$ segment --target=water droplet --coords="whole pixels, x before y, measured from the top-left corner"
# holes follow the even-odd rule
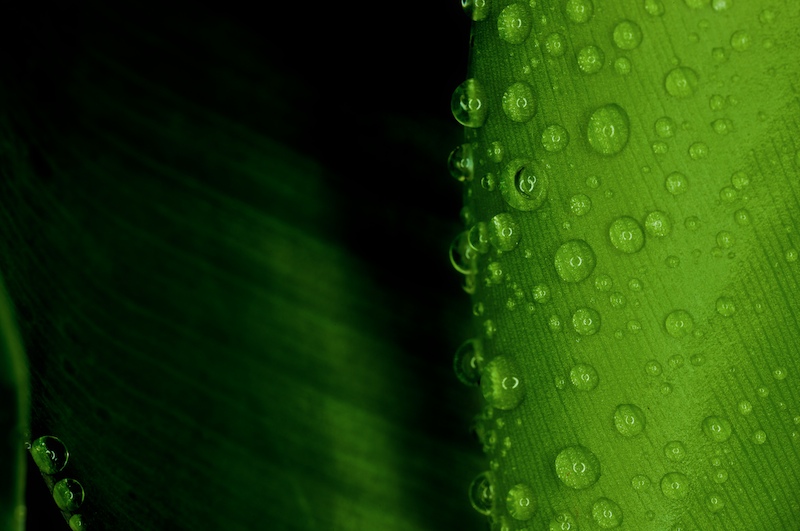
[[[504,8],[499,15],[497,21],[498,32],[501,39],[511,44],[519,44],[524,42],[528,37],[532,28],[533,20],[529,7],[521,3],[514,3]]]
[[[679,172],[672,172],[665,178],[665,186],[668,192],[674,195],[679,195],[685,193],[688,189],[689,185],[688,178],[683,174]]]
[[[515,249],[519,243],[521,237],[521,233],[518,225],[513,215],[509,213],[502,213],[492,217],[489,232],[489,237],[491,244],[495,246],[498,250],[506,252]]]
[[[489,226],[484,222],[478,222],[470,228],[467,234],[467,239],[468,245],[478,253],[483,254],[488,253],[490,246],[489,237]]]
[[[725,249],[729,248],[733,246],[735,242],[735,238],[731,232],[727,231],[721,231],[716,235],[716,240],[717,244],[720,248]]]
[[[472,507],[481,514],[485,515],[489,515],[492,511],[494,503],[494,477],[491,471],[486,471],[477,475],[470,484],[469,491],[469,497]]]
[[[592,113],[589,119],[587,133],[588,140],[593,149],[603,155],[613,155],[620,152],[628,142],[630,128],[628,115],[623,108],[615,104],[608,104],[597,109]]]
[[[696,160],[700,160],[705,158],[708,156],[709,148],[705,143],[701,142],[696,142],[691,144],[688,150],[691,159]]]
[[[576,310],[572,317],[572,321],[573,327],[577,333],[584,336],[593,335],[599,331],[601,322],[599,313],[595,310],[590,308],[581,308]]]
[[[590,210],[592,205],[591,199],[587,195],[583,194],[575,194],[570,199],[570,211],[577,216],[583,216],[587,214]]]
[[[551,315],[548,320],[548,325],[549,329],[553,332],[559,332],[562,330],[563,324],[560,317],[557,315]]]
[[[784,256],[785,260],[789,263],[797,262],[798,258],[798,252],[795,248],[790,248],[785,251]]]
[[[69,453],[66,447],[62,441],[56,437],[52,436],[42,436],[32,442],[30,450],[33,459],[40,471],[44,474],[52,475],[62,471],[68,462]]]
[[[659,154],[657,155],[666,154],[669,150],[668,146],[666,143],[658,141],[652,143],[651,148],[654,154]]]
[[[566,148],[569,142],[569,135],[566,129],[562,125],[554,124],[545,128],[541,136],[541,143],[545,150],[549,152],[559,152]]]
[[[668,94],[677,98],[687,98],[693,95],[697,89],[698,79],[698,75],[693,69],[686,67],[676,67],[669,72],[665,78],[665,88]]]
[[[584,391],[590,391],[596,388],[599,383],[599,376],[596,370],[593,366],[586,364],[580,364],[573,367],[570,371],[570,381],[576,389]]]
[[[665,456],[672,461],[679,462],[683,460],[686,456],[686,449],[683,443],[679,441],[669,441],[663,448]]]
[[[453,93],[451,100],[451,110],[454,117],[457,121],[466,127],[473,128],[477,128],[482,126],[486,120],[488,113],[488,108],[486,96],[480,83],[475,78],[469,78],[458,86]]]
[[[645,365],[645,372],[650,376],[656,377],[662,374],[663,369],[661,365],[657,360],[653,359],[648,361]]]
[[[721,63],[725,62],[728,58],[728,51],[724,48],[720,47],[716,47],[712,49],[712,57],[716,63]]]
[[[84,500],[84,491],[82,486],[77,480],[69,478],[65,478],[54,484],[52,493],[56,505],[63,511],[70,512],[74,512],[80,507]]]
[[[466,385],[471,386],[477,386],[480,382],[481,369],[484,361],[482,345],[479,339],[474,338],[466,341],[457,349],[454,358],[454,371],[459,380]]]
[[[626,216],[622,216],[613,221],[609,229],[609,237],[612,245],[618,250],[628,254],[638,252],[644,245],[644,233],[640,225],[634,218]]]
[[[715,471],[713,475],[713,479],[716,483],[721,484],[727,481],[728,477],[728,472],[724,469],[720,469],[716,471]]]
[[[583,240],[570,240],[561,245],[556,252],[554,262],[555,268],[560,278],[567,282],[579,282],[587,278],[592,272],[596,264],[596,260],[594,252],[590,246]]]
[[[633,476],[631,483],[632,488],[636,491],[644,491],[649,489],[651,483],[649,478],[645,475],[640,475]]]
[[[728,119],[719,119],[714,121],[713,121],[711,125],[713,130],[718,134],[725,135],[733,131],[733,122]]]
[[[535,301],[541,304],[547,303],[550,299],[550,290],[548,286],[544,284],[538,284],[533,287],[532,292],[533,297]]]
[[[632,69],[631,61],[625,57],[618,57],[614,62],[614,68],[616,73],[622,75],[626,75],[630,73]]]
[[[752,403],[747,400],[743,400],[739,402],[738,407],[739,412],[743,415],[749,415],[752,411],[753,408]]]
[[[656,120],[654,125],[655,133],[661,138],[670,138],[674,136],[676,131],[676,123],[670,118],[665,116]]]
[[[490,9],[487,0],[461,0],[461,4],[464,11],[473,21],[479,21],[484,19],[489,15]]]
[[[707,416],[702,423],[702,430],[712,441],[719,442],[724,442],[732,435],[732,428],[731,424],[727,419],[717,416]]]
[[[577,56],[577,63],[580,70],[585,74],[593,74],[598,72],[602,69],[605,57],[601,49],[594,45],[588,45],[580,49]]]
[[[592,16],[593,12],[593,5],[591,0],[567,0],[565,7],[565,12],[568,19],[573,22],[579,24],[588,22]]]
[[[715,513],[723,509],[725,505],[724,501],[720,494],[716,493],[709,495],[706,501],[706,505],[710,512]]]
[[[632,50],[639,46],[643,36],[641,28],[634,22],[630,20],[623,20],[616,25],[613,31],[613,40],[615,45],[622,50]]]
[[[502,99],[502,107],[507,117],[514,122],[523,123],[528,121],[536,114],[537,108],[537,103],[535,98],[533,89],[529,84],[520,81],[509,86],[504,93]]]
[[[749,33],[743,30],[740,30],[735,32],[731,35],[730,42],[731,47],[735,50],[741,52],[745,51],[751,47],[752,43],[752,39]]]
[[[549,531],[578,531],[577,522],[571,514],[564,512],[555,516],[550,522]]]
[[[622,523],[623,517],[622,508],[615,502],[608,498],[602,497],[595,501],[592,507],[592,517],[599,527],[606,529],[616,528]]]
[[[680,472],[671,472],[663,475],[661,482],[661,490],[665,497],[674,500],[684,499],[688,495],[689,484],[688,477]]]
[[[737,193],[736,189],[730,186],[726,186],[721,189],[719,194],[720,200],[724,203],[728,204],[733,202],[737,197]]]
[[[642,284],[641,280],[637,278],[631,278],[628,283],[628,286],[631,291],[637,292],[641,291],[643,287]]]
[[[665,12],[665,8],[663,4],[662,0],[644,0],[644,6],[645,10],[649,15],[654,16],[662,16]]]
[[[69,526],[72,531],[84,531],[87,529],[84,525],[83,518],[81,514],[73,514],[70,518],[68,522]]]
[[[674,255],[670,255],[665,258],[665,263],[667,267],[672,268],[676,268],[680,266],[680,258]]]
[[[724,11],[732,7],[732,0],[712,0],[712,7],[715,11],[719,12]]]
[[[687,230],[694,231],[698,230],[700,227],[700,219],[696,216],[688,216],[685,221],[684,224]]]
[[[504,153],[504,148],[501,142],[497,141],[492,141],[487,149],[487,155],[493,162],[498,163],[502,162],[503,157]]]
[[[684,364],[684,360],[682,356],[678,354],[674,354],[676,355],[671,356],[668,361],[669,365],[674,369],[682,368]]]
[[[719,314],[728,317],[734,314],[736,309],[734,303],[732,299],[728,297],[722,296],[717,299],[716,304],[716,309]]]
[[[605,274],[601,274],[596,277],[595,282],[595,287],[598,291],[605,292],[610,291],[613,287],[613,281],[610,276]]]
[[[469,244],[467,231],[463,231],[457,235],[451,243],[449,252],[451,264],[456,271],[465,275],[475,273],[477,268],[476,263],[477,253]]]
[[[609,300],[612,307],[616,309],[620,309],[626,306],[626,299],[624,295],[620,292],[614,292],[609,296]]]
[[[517,484],[510,489],[506,498],[506,506],[509,513],[515,520],[528,520],[533,516],[537,508],[537,503],[534,490],[528,484]]]
[[[692,332],[694,324],[693,319],[687,311],[683,310],[676,310],[667,315],[665,322],[665,327],[668,334],[675,338],[682,338],[688,335]]]
[[[472,144],[462,144],[453,150],[449,155],[447,163],[450,174],[457,180],[461,182],[472,180],[474,172],[473,148]]]
[[[549,179],[545,170],[531,161],[516,159],[508,164],[503,171],[502,178],[499,184],[501,192],[505,200],[511,207],[524,211],[536,210],[545,202],[549,185]]]
[[[599,459],[588,449],[582,446],[577,445],[568,447],[559,452],[555,460],[555,470],[558,477],[566,486],[576,489],[585,489],[595,484],[600,476],[601,471]]]
[[[636,333],[640,332],[642,327],[641,324],[638,320],[630,320],[627,324],[628,330],[632,333]]]
[[[769,391],[766,387],[762,386],[761,386],[756,389],[756,392],[760,397],[765,398],[769,396]]]
[[[749,212],[745,209],[738,209],[734,214],[734,220],[737,224],[741,226],[745,226],[750,224],[750,216]]]
[[[756,430],[753,434],[752,439],[753,437],[753,442],[759,445],[761,445],[765,443],[767,439],[767,435],[765,431],[761,430]]]
[[[641,433],[645,427],[645,419],[644,412],[638,407],[632,404],[621,404],[616,409],[613,416],[614,424],[618,432],[622,435],[628,437],[632,437]]]
[[[659,211],[652,211],[645,217],[645,229],[648,235],[652,237],[666,237],[671,233],[672,227],[672,223],[669,217],[665,212]]]
[[[597,189],[600,185],[600,181],[598,177],[596,176],[589,176],[586,180],[586,186],[592,189]]]
[[[774,379],[779,381],[784,380],[787,376],[787,370],[783,367],[779,367],[774,369],[772,373]]]
[[[514,361],[506,356],[501,355],[486,364],[481,373],[480,384],[482,393],[487,402],[497,409],[510,410],[517,406],[525,398],[525,387],[520,377],[520,373]]]
[[[773,10],[768,8],[761,11],[758,18],[761,23],[765,25],[771,24],[775,21],[777,17],[777,13]]]
[[[552,33],[546,37],[544,46],[547,53],[553,57],[562,57],[566,51],[566,41],[563,35],[559,33]]]
[[[712,110],[717,111],[722,110],[725,106],[725,98],[719,94],[715,94],[710,97],[709,102],[709,106]]]

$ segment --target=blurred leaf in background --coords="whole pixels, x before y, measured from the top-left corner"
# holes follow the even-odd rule
[[[452,352],[469,334],[468,301],[447,261],[448,245],[459,229],[460,186],[447,175],[445,160],[461,135],[449,112],[449,94],[465,73],[469,25],[457,2],[438,3],[419,13],[328,5],[214,6],[137,3],[108,4],[86,1],[66,6],[15,5],[12,17],[23,31],[4,36],[1,122],[0,261],[17,314],[31,369],[32,437],[56,435],[70,451],[65,469],[44,479],[29,460],[28,529],[68,528],[45,485],[66,477],[78,480],[86,493],[83,505],[65,514],[82,514],[85,529],[204,529],[393,530],[482,529],[486,525],[469,507],[465,490],[484,460],[468,429],[477,406],[474,392],[460,387],[452,371]]]

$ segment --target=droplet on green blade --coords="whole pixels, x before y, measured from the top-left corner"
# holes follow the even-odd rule
[[[33,459],[40,471],[45,474],[51,475],[62,471],[68,462],[69,454],[68,450],[63,442],[55,436],[42,436],[35,440],[31,445],[30,451]]]

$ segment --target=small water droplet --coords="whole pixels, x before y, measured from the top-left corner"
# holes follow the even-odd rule
[[[730,297],[722,296],[717,299],[716,304],[716,309],[719,314],[726,317],[730,317],[734,314],[736,310],[735,305],[733,301]]]
[[[630,254],[639,251],[644,245],[644,233],[640,225],[634,218],[627,216],[622,216],[613,221],[609,229],[609,236],[611,243],[617,250]]]
[[[712,7],[715,11],[720,12],[724,11],[732,7],[732,0],[712,0]]]
[[[700,142],[696,142],[691,144],[688,150],[689,155],[692,160],[700,160],[708,157],[709,149],[706,143]]]
[[[598,177],[596,176],[589,176],[586,180],[586,186],[592,189],[597,189],[600,185],[600,181]]]
[[[707,416],[702,423],[702,429],[707,437],[716,442],[724,442],[732,435],[732,428],[731,424],[727,419],[717,416]]]
[[[86,531],[87,527],[84,525],[83,518],[81,514],[73,514],[70,518],[68,522],[71,530],[74,531]]]
[[[578,531],[577,523],[575,519],[570,513],[562,512],[555,516],[550,522],[549,527],[549,531]]]
[[[765,443],[767,439],[767,435],[765,431],[761,430],[756,430],[753,434],[752,438],[754,443],[761,445]]]
[[[532,292],[533,297],[535,301],[541,304],[547,303],[550,299],[550,289],[547,285],[543,284],[538,284],[533,287]]]
[[[648,490],[651,484],[650,479],[645,475],[640,474],[633,477],[631,481],[631,485],[634,490],[638,492]]]
[[[579,445],[574,445],[561,450],[555,459],[555,470],[558,478],[567,486],[576,489],[585,489],[595,484],[600,476],[601,472],[599,459],[588,449]]]
[[[477,128],[482,126],[486,120],[488,113],[488,106],[486,96],[480,83],[474,77],[466,80],[457,87],[453,93],[451,100],[451,110],[454,117],[458,122],[466,127],[473,128]]]
[[[752,38],[748,32],[743,30],[738,30],[731,35],[730,42],[731,47],[738,52],[742,52],[747,50],[751,47],[752,43]]]
[[[596,262],[595,254],[591,247],[583,240],[570,240],[561,245],[555,254],[554,263],[555,268],[560,278],[566,282],[579,282],[585,279],[591,274],[594,269]]]
[[[716,483],[721,484],[727,481],[728,477],[728,472],[724,469],[720,469],[715,471],[713,475],[713,479]]]
[[[587,214],[590,210],[592,205],[591,199],[587,195],[583,194],[575,194],[570,199],[570,211],[577,216],[583,216]]]
[[[738,209],[734,214],[734,220],[737,224],[741,226],[745,226],[750,224],[750,216],[749,212],[745,209]]]
[[[595,287],[598,291],[605,292],[610,291],[613,287],[613,281],[609,275],[603,274],[599,274],[595,279]]]
[[[683,173],[677,172],[672,172],[665,178],[665,186],[668,192],[674,195],[679,195],[684,193],[688,190],[689,186],[688,178]]]
[[[467,234],[467,239],[468,245],[478,253],[483,254],[487,253],[490,248],[490,241],[489,226],[484,222],[478,222],[471,227]]]
[[[594,74],[600,71],[603,66],[605,58],[604,54],[601,49],[594,45],[589,45],[580,49],[577,55],[577,63],[580,71],[586,74]]]
[[[509,213],[502,213],[493,217],[489,226],[489,239],[492,245],[500,251],[506,252],[514,249],[518,246],[521,236],[521,232],[517,223],[513,215]]]
[[[52,492],[55,503],[62,511],[73,512],[77,510],[82,504],[84,500],[84,491],[82,486],[77,480],[69,478],[65,478],[54,484]]]
[[[549,180],[546,170],[533,162],[520,159],[515,159],[508,164],[503,171],[502,178],[499,184],[501,192],[506,202],[514,208],[524,211],[534,210],[540,207],[545,201],[549,184]]]
[[[679,462],[683,460],[686,456],[686,449],[684,444],[680,441],[670,441],[664,446],[663,450],[665,455],[668,459],[672,461]]]
[[[697,231],[700,227],[700,219],[696,216],[690,216],[685,219],[684,224],[687,230],[693,231]]]
[[[715,493],[708,496],[706,503],[707,508],[713,513],[718,512],[724,508],[725,503],[721,495],[717,493]]]
[[[562,125],[554,124],[545,128],[541,136],[541,143],[545,150],[549,152],[559,152],[566,148],[569,142],[569,135],[566,129]]]
[[[615,27],[612,35],[614,44],[620,49],[625,50],[632,50],[639,46],[642,40],[643,34],[641,29],[638,24],[630,20],[622,20]]]
[[[624,148],[628,141],[630,126],[629,117],[623,108],[615,104],[609,104],[598,108],[591,115],[588,122],[587,135],[589,143],[596,152],[603,155],[613,155],[618,153]]]
[[[774,369],[772,373],[774,379],[779,381],[784,380],[787,376],[787,370],[783,367],[779,367]]]
[[[580,24],[588,22],[592,16],[593,12],[593,5],[591,0],[567,0],[565,7],[565,12],[568,19],[574,23]]]
[[[658,141],[652,143],[651,148],[653,153],[658,155],[662,155],[668,153],[669,149],[667,143]]]
[[[665,497],[674,500],[684,499],[688,495],[689,485],[688,477],[680,472],[669,472],[662,477],[661,484],[661,490]]]
[[[618,432],[625,437],[632,437],[640,434],[645,429],[645,417],[644,413],[638,406],[631,404],[621,404],[616,409],[613,416],[614,424]]]
[[[450,153],[447,163],[449,171],[452,177],[461,182],[473,180],[474,168],[473,145],[467,143],[459,146]]]
[[[620,292],[613,292],[609,297],[609,301],[612,307],[616,309],[620,309],[626,306],[626,299],[624,295]]]
[[[693,95],[697,89],[698,81],[698,75],[694,70],[688,67],[676,67],[669,72],[665,78],[665,88],[668,94],[677,98],[687,98]]]
[[[724,203],[728,204],[733,202],[737,197],[737,193],[736,189],[730,186],[726,186],[721,189],[719,194],[720,200]]]
[[[676,126],[675,122],[670,118],[665,116],[656,120],[654,125],[655,133],[661,138],[670,138],[674,136],[676,131]]]
[[[716,240],[717,244],[720,248],[725,249],[729,248],[733,246],[735,242],[735,238],[731,232],[727,231],[721,231],[717,233]]]
[[[748,415],[752,412],[753,408],[752,403],[747,400],[743,400],[739,402],[738,407],[739,412],[743,415]]]
[[[518,123],[528,122],[536,114],[537,108],[537,103],[533,89],[528,83],[520,81],[509,86],[504,93],[502,99],[502,107],[507,117],[511,120]]]
[[[490,9],[487,0],[461,0],[461,4],[464,11],[473,21],[477,21],[484,20],[489,15]]]
[[[509,513],[515,520],[529,520],[534,514],[538,506],[533,488],[526,484],[521,484],[514,485],[509,491],[506,498],[506,506]]]
[[[609,498],[601,497],[595,501],[592,507],[592,517],[597,525],[604,529],[609,529],[618,527],[622,523],[623,517],[623,512],[621,507],[615,502]]]
[[[671,356],[668,361],[669,365],[674,369],[682,368],[684,364],[684,360],[682,356],[678,354],[674,354],[676,355]]]
[[[645,365],[645,372],[650,376],[656,377],[662,374],[663,369],[660,363],[657,360],[653,359],[648,361]]]
[[[459,380],[466,385],[471,386],[477,386],[480,382],[480,376],[483,363],[483,352],[482,345],[479,339],[475,338],[466,341],[457,349],[454,358],[454,371]]]
[[[472,507],[481,514],[485,515],[489,515],[492,511],[494,504],[494,474],[488,470],[477,475],[470,484],[469,491],[469,497]]]
[[[65,444],[59,439],[53,436],[42,436],[32,442],[30,450],[33,459],[40,471],[44,474],[51,475],[62,471],[68,462],[69,454]]]
[[[572,317],[572,322],[574,330],[579,334],[585,336],[593,335],[599,331],[601,323],[600,315],[596,310],[589,308],[581,308],[576,310]]]
[[[769,396],[769,391],[766,387],[762,386],[761,386],[756,389],[756,393],[762,398],[765,398]]]
[[[614,69],[616,73],[622,75],[626,75],[630,73],[632,69],[632,65],[630,60],[625,57],[618,57],[614,62]]]
[[[675,338],[681,338],[685,337],[691,333],[693,329],[694,323],[693,319],[687,311],[683,310],[676,310],[667,315],[665,322],[665,327],[668,334]]]
[[[546,37],[544,47],[547,53],[553,57],[562,57],[566,51],[566,41],[563,35],[557,33],[552,33]]]
[[[502,162],[503,157],[504,153],[504,148],[502,143],[498,141],[492,141],[487,149],[487,155],[493,162],[498,163]]]
[[[785,260],[789,263],[797,262],[798,258],[798,252],[795,248],[790,248],[785,251],[784,256]]]
[[[520,377],[520,373],[514,360],[501,354],[485,365],[481,372],[480,385],[483,396],[489,404],[498,409],[510,410],[516,407],[524,398],[526,393],[524,384]]]
[[[573,367],[570,371],[570,381],[576,389],[584,391],[590,391],[596,388],[599,383],[599,376],[596,370],[593,366],[586,364],[580,364]]]
[[[510,44],[519,44],[524,42],[529,36],[533,23],[532,15],[529,7],[521,3],[514,3],[504,8],[500,13],[497,20],[497,27],[500,38]]]

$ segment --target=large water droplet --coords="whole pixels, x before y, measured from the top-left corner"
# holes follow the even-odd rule
[[[509,86],[504,93],[502,99],[502,107],[507,117],[515,122],[522,123],[529,121],[536,113],[537,105],[533,89],[528,83],[519,81]]]
[[[573,22],[579,24],[588,22],[592,16],[593,12],[593,5],[591,0],[567,0],[565,7],[565,12],[568,19]]]
[[[690,314],[684,310],[676,310],[667,315],[665,322],[665,327],[668,334],[673,337],[678,338],[682,338],[690,334],[693,330],[694,322]]]
[[[502,213],[495,216],[491,219],[490,230],[490,242],[500,251],[506,252],[515,249],[519,243],[521,236],[521,232],[517,223],[513,215],[509,213]]]
[[[573,367],[570,371],[570,381],[576,389],[584,391],[590,391],[596,388],[599,383],[599,376],[596,370],[593,366],[586,364],[580,364]]]
[[[594,45],[589,45],[580,49],[577,56],[577,63],[580,70],[585,74],[593,74],[598,72],[602,69],[605,57],[601,49]]]
[[[644,245],[644,233],[640,225],[634,218],[626,216],[622,216],[613,221],[609,229],[609,237],[612,244],[617,250],[630,254],[639,251]]]
[[[473,128],[477,128],[482,126],[486,120],[488,113],[488,106],[485,93],[481,85],[475,78],[469,78],[458,86],[453,93],[451,100],[451,110],[454,117],[458,122],[467,127]]]
[[[525,398],[525,387],[520,377],[520,373],[514,361],[509,357],[502,355],[495,358],[487,364],[482,371],[480,384],[483,396],[489,404],[498,409],[509,410],[517,406]]]
[[[632,437],[641,433],[645,427],[645,416],[643,411],[635,405],[631,404],[621,404],[616,409],[613,416],[614,424],[618,432],[625,437]]]
[[[632,50],[639,46],[643,36],[641,28],[634,22],[630,20],[623,20],[616,25],[613,31],[613,40],[615,45],[622,50]]]
[[[473,386],[477,386],[480,381],[480,374],[483,363],[483,352],[482,345],[479,339],[474,338],[466,341],[457,349],[454,358],[454,370],[459,380],[466,385]]]
[[[474,173],[474,163],[473,148],[472,144],[462,144],[453,150],[449,155],[447,163],[450,174],[457,180],[461,182],[472,180]]]
[[[487,0],[461,0],[461,4],[464,11],[473,21],[479,21],[485,19],[489,14],[490,10]]]
[[[64,443],[56,437],[50,436],[41,436],[31,443],[30,451],[33,459],[39,469],[42,473],[50,475],[55,474],[63,470],[68,461],[69,453]]]
[[[596,264],[596,260],[594,252],[590,246],[583,240],[570,240],[561,245],[556,252],[554,262],[555,268],[560,278],[567,282],[579,282],[587,278],[592,272]]]
[[[702,429],[707,437],[716,442],[724,442],[732,435],[732,428],[731,424],[727,419],[717,416],[707,416],[702,422]]]
[[[688,477],[680,472],[671,472],[663,475],[661,482],[661,490],[665,497],[674,500],[684,499],[688,495],[689,487]]]
[[[52,494],[57,506],[63,511],[70,512],[74,512],[80,507],[84,500],[84,491],[82,486],[76,479],[66,478],[55,483]]]
[[[549,184],[549,179],[545,170],[533,162],[521,159],[514,159],[506,166],[499,184],[502,195],[507,203],[518,210],[529,211],[540,207],[545,201]]]
[[[514,3],[504,8],[499,15],[497,21],[498,32],[501,39],[512,44],[519,44],[525,41],[529,36],[533,22],[531,13],[529,7],[521,3]]]
[[[599,459],[588,449],[582,446],[577,445],[565,448],[558,454],[555,460],[555,470],[558,477],[566,486],[576,489],[584,489],[589,487],[596,483],[600,476],[601,472]]]
[[[600,314],[595,310],[591,308],[578,308],[572,316],[572,321],[573,327],[578,334],[585,336],[592,335],[598,332],[600,328],[601,322]]]
[[[597,109],[590,115],[587,131],[588,141],[594,150],[603,155],[613,155],[620,152],[628,142],[630,128],[628,115],[623,108],[615,104],[608,104]]]
[[[623,518],[622,508],[615,502],[608,498],[602,497],[595,501],[592,507],[592,517],[599,527],[605,529],[617,528],[622,522]]]
[[[545,128],[542,133],[541,140],[542,145],[547,152],[559,152],[566,148],[569,142],[569,135],[566,129],[562,125],[554,124]]]
[[[86,531],[87,527],[84,524],[83,518],[81,514],[75,514],[70,517],[68,523],[72,531]]]
[[[665,78],[665,88],[669,95],[679,98],[687,98],[693,95],[697,89],[698,79],[697,73],[692,69],[688,67],[676,67],[667,74]]]
[[[533,516],[537,508],[537,502],[533,488],[526,484],[517,484],[510,489],[506,498],[506,506],[509,513],[515,520],[528,520]]]
[[[469,491],[469,497],[472,507],[478,512],[484,515],[489,515],[492,511],[494,504],[494,477],[491,471],[486,471],[477,475],[470,484]]]

